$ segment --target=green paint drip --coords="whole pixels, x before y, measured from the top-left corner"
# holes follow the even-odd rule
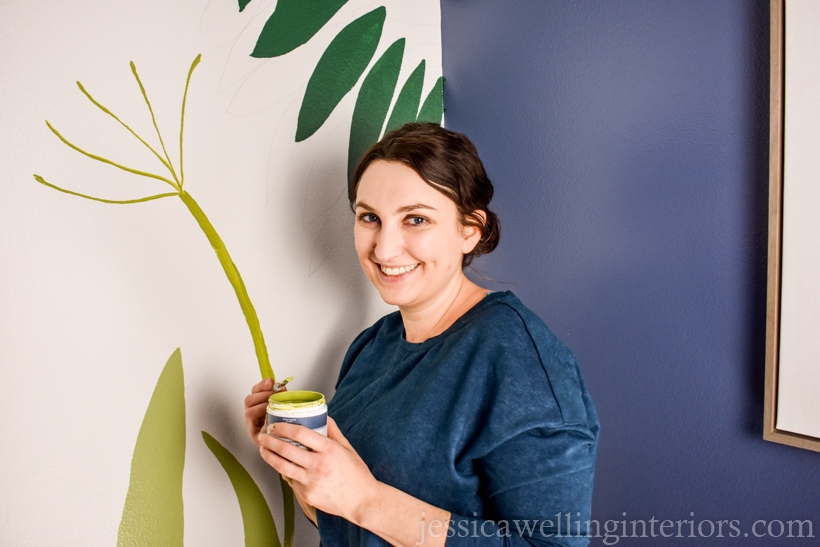
[[[236,458],[219,442],[206,432],[201,431],[205,443],[220,463],[228,476],[236,494],[238,500],[243,521],[246,547],[281,547],[276,525],[263,494],[251,476]],[[294,521],[292,513],[290,521]],[[290,495],[291,504],[293,499]]]
[[[348,0],[323,0],[310,2],[305,0],[279,0],[273,13],[264,26],[261,32],[251,56],[259,58],[277,57],[289,53],[311,39]]]
[[[369,12],[347,25],[331,42],[321,57],[308,82],[298,117],[297,130],[295,140],[300,142],[308,138],[320,128],[341,100],[354,86],[371,60],[379,43],[387,10],[382,6]]]
[[[130,481],[119,529],[117,545],[121,547],[140,547],[149,545],[182,546],[184,526],[182,483],[186,442],[184,384],[181,350],[176,349],[168,360],[156,385],[138,435],[132,459]]]
[[[417,119],[418,122],[429,122],[441,124],[444,109],[443,106],[443,91],[444,77],[439,77],[425,100],[422,106]]]
[[[425,71],[425,60],[422,60],[406,81],[399,94],[384,132],[387,133],[400,127],[406,123],[416,121],[420,103]]]
[[[353,114],[351,125],[348,155],[348,170],[349,192],[351,179],[357,163],[359,159],[367,149],[379,139],[396,86],[403,56],[405,43],[405,39],[401,38],[393,43],[384,53],[374,65],[364,80],[359,92]]]

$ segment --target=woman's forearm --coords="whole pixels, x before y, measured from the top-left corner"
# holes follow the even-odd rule
[[[397,547],[441,547],[445,545],[450,516],[450,512],[436,507],[384,483],[378,482],[372,492],[358,508],[353,516],[353,523],[368,530]]]

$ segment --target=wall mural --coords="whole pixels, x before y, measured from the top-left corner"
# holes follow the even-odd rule
[[[328,44],[307,81],[292,136],[296,144],[311,138],[325,123],[343,99],[361,81],[350,121],[347,160],[347,184],[358,157],[384,133],[411,120],[442,122],[443,77],[438,77],[422,101],[426,62],[423,58],[400,86],[399,77],[405,58],[406,37],[393,40],[371,65],[382,39],[388,8],[380,5],[346,22]],[[71,136],[73,130],[46,121],[47,128],[64,145],[89,159],[139,178],[145,193],[126,199],[111,199],[62,182],[77,176],[33,176],[43,186],[71,196],[109,205],[149,207],[159,200],[178,197],[207,238],[233,290],[248,327],[261,376],[275,378],[259,317],[241,275],[217,229],[189,191],[208,181],[186,181],[185,144],[186,115],[202,116],[208,113],[190,113],[189,96],[203,91],[197,88],[196,68],[209,60],[197,54],[186,74],[177,118],[180,127],[172,134],[163,134],[156,105],[171,98],[151,96],[151,82],[143,81],[133,60],[129,66],[155,135],[142,134],[106,105],[111,100],[90,92],[94,85],[77,82],[80,93],[99,111],[97,118],[88,117],[88,123],[106,132],[105,117],[112,119],[134,139],[134,145],[147,149],[156,161],[156,170],[146,170],[125,159],[103,157]],[[182,350],[177,348],[168,359],[158,379],[140,427],[132,457],[130,480],[119,526],[117,545],[182,545],[184,536],[183,477],[186,449],[186,410]],[[256,481],[223,441],[202,430],[202,440],[227,474],[238,501],[247,545],[294,545],[294,496],[285,482],[280,480],[282,514],[276,516]],[[347,4],[347,0],[308,3],[301,0],[279,0],[258,36],[250,56],[261,59],[285,56],[309,41]],[[245,10],[252,0],[238,0],[238,12]],[[71,208],[73,201],[65,201],[64,206]]]

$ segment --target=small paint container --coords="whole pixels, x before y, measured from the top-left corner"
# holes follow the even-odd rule
[[[267,417],[266,426],[268,434],[272,434],[272,425],[281,422],[293,423],[307,427],[323,435],[327,436],[327,405],[322,393],[311,391],[287,391],[271,394],[267,410]],[[284,440],[302,448],[309,449],[302,444],[287,438],[279,437]]]

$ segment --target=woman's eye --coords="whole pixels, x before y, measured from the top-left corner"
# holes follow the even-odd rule
[[[379,221],[378,217],[374,214],[370,213],[361,213],[358,218],[361,222],[368,223],[375,223]]]
[[[412,225],[422,225],[426,223],[427,223],[427,219],[423,217],[417,216],[413,216],[408,219],[409,223]]]

